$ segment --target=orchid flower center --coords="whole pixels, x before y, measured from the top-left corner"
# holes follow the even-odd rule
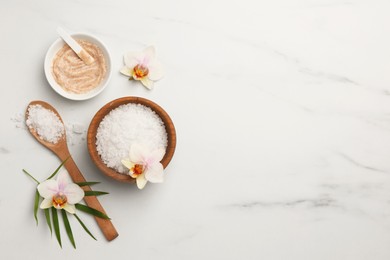
[[[131,170],[133,174],[136,177],[142,174],[144,170],[144,166],[140,164],[135,164],[132,168]]]
[[[60,193],[57,193],[57,194],[53,196],[52,201],[55,208],[63,208],[67,202],[67,198],[64,194]]]
[[[149,71],[149,69],[143,65],[139,64],[137,65],[133,68],[134,75],[138,78],[142,78],[148,75]]]

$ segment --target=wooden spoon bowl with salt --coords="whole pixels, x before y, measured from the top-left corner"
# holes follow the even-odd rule
[[[34,128],[29,128],[30,133],[34,136],[37,141],[49,149],[58,156],[61,161],[66,161],[64,165],[72,179],[74,183],[81,182],[86,182],[84,177],[78,168],[70,154],[67,144],[66,133],[64,132],[60,139],[55,143],[50,142],[43,139],[39,135]],[[107,240],[110,241],[116,238],[118,234],[115,228],[110,220],[97,217],[95,217],[98,225],[102,231]],[[64,124],[62,119],[58,112],[49,104],[43,101],[32,101],[28,106],[25,115],[27,121],[29,114],[29,107],[33,105],[40,105],[44,108],[50,110],[55,113],[63,124]],[[102,206],[98,200],[96,196],[85,196],[84,199],[85,203],[90,207],[102,212],[106,214]],[[82,187],[84,191],[91,191],[91,187],[87,186]]]
[[[135,183],[135,179],[126,174],[120,173],[106,165],[102,160],[97,150],[96,143],[97,138],[96,137],[99,125],[103,118],[107,115],[114,109],[119,107],[119,106],[131,103],[138,104],[148,107],[154,111],[161,119],[164,123],[168,141],[166,152],[161,162],[161,163],[165,169],[170,162],[174,154],[176,146],[176,133],[174,125],[170,117],[164,109],[157,104],[147,99],[139,97],[127,96],[129,97],[124,97],[111,101],[104,106],[96,113],[91,122],[88,130],[87,141],[88,150],[92,160],[99,169],[107,176],[121,182],[130,183]]]

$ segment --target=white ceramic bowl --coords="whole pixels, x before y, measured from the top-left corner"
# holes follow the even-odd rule
[[[111,77],[112,72],[111,65],[111,58],[108,50],[101,40],[91,35],[83,33],[72,34],[73,39],[79,39],[86,40],[95,44],[100,48],[104,55],[106,63],[107,69],[106,75],[104,79],[97,87],[90,91],[86,93],[81,94],[71,93],[66,91],[57,83],[52,74],[52,63],[53,59],[57,53],[66,43],[60,38],[59,38],[51,45],[46,54],[44,64],[44,69],[45,75],[50,85],[57,93],[66,98],[73,100],[85,100],[94,97],[103,91],[107,85]]]

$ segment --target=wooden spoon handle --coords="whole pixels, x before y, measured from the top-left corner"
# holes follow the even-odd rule
[[[64,165],[74,182],[85,182],[85,179],[72,158],[69,153],[67,154],[57,154],[63,162],[66,158],[67,160]],[[118,234],[114,226],[110,220],[97,217],[94,217],[98,225],[102,231],[107,240],[110,241],[116,238]],[[106,213],[96,196],[85,196],[84,199],[85,203],[90,207],[102,212],[106,214]],[[84,186],[83,189],[85,191],[91,191],[91,188],[88,186]]]

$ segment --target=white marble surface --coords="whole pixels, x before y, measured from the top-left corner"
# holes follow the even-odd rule
[[[0,156],[1,177],[0,202],[0,259],[247,259],[390,260],[390,31],[389,1],[385,0],[289,0],[193,1],[63,0],[2,0],[0,10],[1,129]],[[105,178],[90,161],[85,142],[79,135],[70,145],[71,154],[88,180],[102,181],[98,188],[111,193],[100,200],[121,235],[111,243],[106,241],[92,218],[83,214],[83,219],[97,238],[97,242],[91,239],[72,221],[78,249],[74,251],[63,232],[63,246],[61,250],[45,225],[43,214],[37,228],[32,215],[34,183],[21,172],[24,167],[41,180],[57,167],[59,160],[30,136],[17,120],[31,100],[42,99],[54,105],[67,123],[81,123],[86,129],[95,112],[110,100],[129,95],[145,97],[158,103],[170,114],[175,124],[178,136],[176,153],[166,172],[166,182],[161,185],[149,185],[143,190]],[[100,95],[88,101],[78,102],[66,100],[51,90],[43,74],[43,61],[46,50],[57,37],[55,30],[60,25],[70,30],[95,34],[105,42],[112,54],[114,73],[108,88]],[[123,52],[138,49],[154,44],[167,72],[151,92],[119,74]]]

